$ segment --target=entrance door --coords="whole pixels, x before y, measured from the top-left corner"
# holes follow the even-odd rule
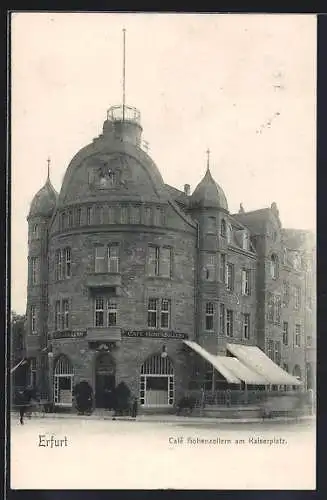
[[[114,407],[115,383],[115,365],[111,355],[109,353],[105,353],[98,356],[96,363],[96,372],[95,395],[95,403],[97,408],[102,408],[111,409]]]
[[[141,367],[140,390],[140,404],[145,407],[158,407],[156,408],[173,406],[174,402],[174,372],[172,363],[168,357],[163,357],[160,355],[153,355],[146,360]]]

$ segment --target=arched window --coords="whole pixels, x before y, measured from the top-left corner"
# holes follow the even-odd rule
[[[270,270],[272,279],[277,279],[278,277],[278,258],[276,254],[272,254],[271,256],[270,263]]]
[[[221,224],[221,237],[225,238],[226,236],[226,223],[225,219],[222,219]]]
[[[174,402],[174,371],[172,363],[164,350],[163,353],[153,355],[146,359],[141,368],[140,387],[140,404],[149,407],[162,407],[173,406]]]
[[[56,406],[71,407],[72,405],[72,394],[73,388],[74,370],[72,365],[69,359],[65,355],[61,355],[57,360],[55,364],[54,373],[54,402]]]

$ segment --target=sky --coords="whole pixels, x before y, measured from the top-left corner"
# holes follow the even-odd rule
[[[161,172],[165,182],[181,189],[187,182],[193,191],[206,171],[206,149],[210,149],[211,172],[226,194],[230,212],[237,212],[241,202],[247,212],[277,203],[283,227],[315,230],[316,218],[316,19],[315,15],[201,14],[158,14],[48,13],[14,13],[12,17],[11,86],[11,181],[11,308],[20,313],[25,313],[27,278],[27,214],[34,195],[47,180],[47,158],[51,157],[51,181],[59,192],[64,174],[73,156],[101,132],[108,107],[122,102],[123,27],[126,31],[126,104],[137,107],[141,112],[143,139],[149,143],[149,153]]]

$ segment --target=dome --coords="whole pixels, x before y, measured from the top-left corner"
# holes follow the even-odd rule
[[[204,177],[197,186],[191,196],[190,201],[191,206],[197,206],[205,208],[217,208],[222,209],[228,211],[228,206],[226,197],[222,189],[215,181],[212,176],[209,168],[208,167],[206,173]]]
[[[49,178],[48,178],[45,184],[36,194],[32,200],[29,213],[29,217],[34,216],[51,216],[56,205],[57,201],[57,197],[58,195],[51,182]]]
[[[71,161],[66,171],[58,200],[58,209],[81,201],[88,202],[118,202],[125,201],[157,203],[167,203],[169,198],[163,179],[157,167],[150,157],[141,147],[141,130],[139,112],[133,108],[125,109],[125,121],[122,121],[120,114],[120,106],[109,108],[107,119],[104,123],[102,134],[78,152]]]

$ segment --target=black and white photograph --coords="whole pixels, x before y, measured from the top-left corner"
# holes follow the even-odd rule
[[[10,53],[11,242],[10,329],[10,487],[16,490],[157,489],[195,490],[314,490],[316,486],[316,151],[317,21],[316,15],[74,12],[16,12],[11,12]]]

